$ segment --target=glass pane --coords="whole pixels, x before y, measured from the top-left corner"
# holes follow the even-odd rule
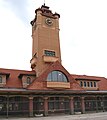
[[[91,82],[91,87],[93,87],[93,82]]]
[[[48,109],[50,110],[54,109],[54,103],[52,102],[50,102],[48,103],[49,107]]]
[[[54,97],[50,97],[49,100],[52,101],[54,100]]]
[[[53,71],[52,74],[52,81],[57,81],[58,80],[58,76],[57,71]]]
[[[52,56],[55,56],[55,52],[52,52]]]
[[[88,87],[90,87],[90,83],[88,81],[87,83]]]
[[[60,103],[59,102],[55,102],[54,105],[55,108],[53,109],[59,109]]]
[[[44,53],[46,56],[55,56],[55,52],[53,51],[51,51],[45,50]]]
[[[63,81],[66,82],[68,81],[65,75],[63,73]]]
[[[64,105],[65,109],[69,109],[69,102],[65,102]]]
[[[31,78],[29,77],[27,77],[27,84],[30,84],[31,82]]]
[[[96,82],[94,82],[94,87],[96,87]]]
[[[50,73],[47,78],[47,81],[51,81],[52,79],[51,73]]]
[[[86,82],[84,82],[84,87],[86,87]]]
[[[80,82],[80,86],[82,87],[83,86],[83,82],[81,80]]]
[[[61,72],[58,72],[58,81],[61,82],[63,81],[62,74]]]
[[[55,97],[55,100],[59,100],[59,97]]]

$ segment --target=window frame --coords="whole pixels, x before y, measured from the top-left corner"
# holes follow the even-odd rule
[[[44,55],[47,56],[55,57],[56,56],[56,52],[54,51],[48,50],[44,50]]]

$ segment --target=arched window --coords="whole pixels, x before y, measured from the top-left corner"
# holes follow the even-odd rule
[[[31,78],[29,77],[27,77],[27,82],[26,80],[27,84],[29,84],[31,83]]]
[[[94,82],[94,87],[96,87],[96,82]]]
[[[85,80],[84,83],[84,87],[88,86],[87,85]]]
[[[49,73],[47,79],[47,81],[58,82],[68,82],[68,80],[66,76],[60,71],[53,71]]]
[[[0,76],[0,83],[2,83],[2,76]]]

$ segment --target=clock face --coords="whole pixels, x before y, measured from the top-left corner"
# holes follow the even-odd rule
[[[45,22],[47,22],[45,23],[50,26],[54,23],[53,22],[51,18],[46,18]]]

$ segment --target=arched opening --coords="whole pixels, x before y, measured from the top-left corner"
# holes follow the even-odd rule
[[[81,98],[79,97],[74,97],[74,112],[81,112]]]
[[[33,101],[33,105],[34,117],[35,115],[36,114],[44,114],[44,102],[43,98],[39,97],[34,97]]]
[[[91,111],[96,111],[96,101],[95,97],[85,97],[85,110],[86,112]]]
[[[103,98],[101,97],[86,97],[85,100],[85,110],[86,112],[93,111],[103,111],[104,109],[104,105]]]
[[[103,97],[99,96],[98,98],[97,96],[97,100],[96,103],[97,101],[97,106],[96,106],[99,112],[100,111],[104,111],[104,106]]]
[[[9,97],[8,106],[8,115],[11,116],[18,116],[22,115],[22,114],[26,116],[27,115],[28,117],[29,113],[28,115],[29,111],[29,99],[27,97],[15,96],[13,97]]]
[[[107,111],[107,96],[105,96],[104,98],[103,96],[103,101],[104,111]]]
[[[68,112],[68,115],[70,110],[69,103],[69,98],[65,97],[49,97],[48,102],[48,113],[51,114],[57,114],[58,112],[58,114],[62,113],[67,114]]]
[[[0,116],[6,116],[7,114],[7,97],[3,96],[0,96]]]
[[[54,70],[56,71],[53,71],[48,74],[47,81],[56,82],[68,82],[68,80],[65,74],[60,71]]]

